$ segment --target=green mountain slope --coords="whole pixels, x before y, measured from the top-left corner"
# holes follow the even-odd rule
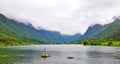
[[[120,41],[119,43],[120,39],[120,18],[119,17],[115,17],[117,18],[114,18],[114,22],[104,25],[97,24],[89,27],[85,34],[81,37],[79,41],[78,41],[74,43],[82,43],[90,45],[101,45],[103,42],[105,45],[109,45],[109,43],[112,44],[110,43],[114,44],[113,43],[116,45],[120,45]]]
[[[26,41],[26,43],[23,41],[10,36],[6,35],[2,33],[0,33],[0,46],[6,46],[17,45],[21,45],[28,44]]]
[[[32,42],[43,43],[41,44],[46,43],[61,43],[75,41],[79,39],[81,35],[82,34],[70,35],[62,35],[58,32],[54,31],[43,30],[45,29],[38,30],[33,27],[32,26],[32,25],[28,23],[26,26],[24,23],[20,23],[14,20],[6,18],[4,15],[0,14],[0,33],[1,33],[5,35],[10,36],[14,38],[18,39],[22,41]]]
[[[5,16],[1,15],[0,16],[0,33],[7,34],[5,35],[11,36],[15,38],[21,39],[22,37],[22,40],[31,40],[34,41],[32,36],[37,36],[35,35],[31,35],[33,34],[29,31],[33,31],[33,29],[29,29],[29,26],[28,28],[29,25],[25,25],[22,23],[18,23],[13,20],[7,19]],[[30,30],[25,30],[28,29]],[[27,39],[27,38],[28,38],[29,39]]]
[[[114,22],[113,22],[109,24],[104,25],[104,26],[97,24],[91,27],[89,27],[85,34],[84,33],[83,39],[90,38],[91,39],[104,40],[113,40],[120,41],[120,19],[115,19]]]

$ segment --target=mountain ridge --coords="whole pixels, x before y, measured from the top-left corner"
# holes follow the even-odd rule
[[[120,16],[116,17],[114,17],[113,20],[113,22],[103,25],[97,24],[94,25],[89,27],[88,28],[84,35],[79,39],[82,40],[87,39],[91,39],[96,40],[94,39],[101,40],[113,40],[120,41]],[[117,34],[117,35],[116,36],[116,34]],[[116,37],[116,38],[115,39],[115,37]]]
[[[43,41],[48,42],[61,43],[75,41],[81,37],[81,34],[73,35],[65,35],[59,34],[61,33],[56,31],[52,31],[41,29],[39,30],[34,28],[32,25],[33,24],[28,23],[27,25],[23,23],[20,23],[12,19],[9,19],[4,16],[5,15],[0,14],[0,30],[1,28],[0,33],[1,33],[14,37],[19,39],[26,40],[30,40],[40,42],[42,41],[43,43]]]

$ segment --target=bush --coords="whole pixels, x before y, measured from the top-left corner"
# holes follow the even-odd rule
[[[109,42],[108,45],[109,46],[113,44],[112,42]]]
[[[3,54],[0,54],[0,59],[3,58]]]

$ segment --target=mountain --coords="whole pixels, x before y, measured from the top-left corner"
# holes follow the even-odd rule
[[[115,20],[111,23],[103,25],[97,24],[96,24],[92,26],[90,26],[82,37],[81,40],[84,39],[88,39],[101,40],[113,40],[120,41],[120,17],[119,16],[117,17],[112,18]]]
[[[64,38],[68,43],[70,39],[72,41],[70,42],[76,41],[80,39],[80,37],[81,37],[83,36],[79,33],[78,33],[74,35],[63,35]]]
[[[96,35],[100,33],[102,29],[102,26],[100,24],[96,24],[94,25],[89,27],[85,33],[81,38],[81,39],[92,38]]]
[[[11,37],[16,39],[25,41],[36,42],[42,43],[45,42],[54,43],[52,42],[57,43],[61,43],[74,41],[78,40],[81,36],[81,34],[71,35],[63,35],[60,33],[56,31],[52,31],[41,29],[40,30],[36,29],[31,25],[33,24],[28,23],[26,24],[18,22],[12,19],[6,18],[4,15],[0,14],[0,33]]]

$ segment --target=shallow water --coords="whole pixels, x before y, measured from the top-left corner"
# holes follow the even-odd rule
[[[116,53],[120,52],[120,47],[112,47],[96,46],[90,46],[74,45],[32,45],[28,46],[18,46],[4,47],[7,48],[15,50],[21,50],[26,51],[28,52],[19,53],[21,54],[16,54],[15,57],[13,56],[6,55],[8,56],[6,59],[2,59],[0,60],[0,64],[120,64],[120,59],[116,58],[115,53]],[[45,48],[48,50],[45,52],[51,55],[51,57],[44,59],[46,58],[41,58],[40,54],[44,53],[43,50]],[[75,58],[73,59],[67,59],[68,56],[72,56]],[[12,57],[14,58],[14,63],[12,58]],[[8,59],[10,60],[5,60]]]

